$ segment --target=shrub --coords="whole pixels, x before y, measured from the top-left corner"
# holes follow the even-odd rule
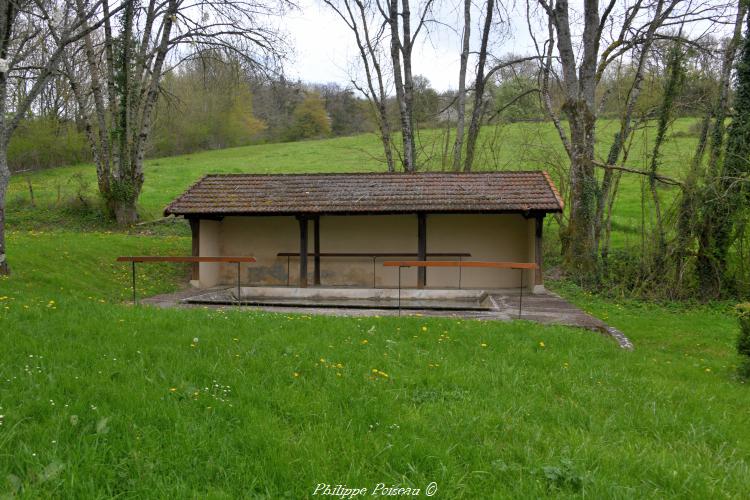
[[[750,303],[745,303],[743,304],[739,304],[736,308],[738,314],[740,326],[740,331],[737,344],[738,353],[742,356],[746,358],[746,361],[750,362]]]

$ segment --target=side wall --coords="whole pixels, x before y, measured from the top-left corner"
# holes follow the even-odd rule
[[[273,216],[269,217],[226,217],[221,222],[201,220],[200,233],[200,255],[253,255],[258,261],[242,269],[242,285],[287,285],[287,280],[294,287],[298,281],[299,261],[298,257],[277,257],[278,252],[299,252],[299,223],[293,216]],[[472,253],[464,260],[516,261],[534,262],[534,218],[527,219],[520,215],[455,215],[427,214],[427,253]],[[320,248],[322,253],[340,253],[357,252],[366,253],[417,252],[417,215],[390,215],[386,216],[322,216],[320,220]],[[384,260],[415,260],[405,256],[374,259],[370,257],[321,257],[321,284],[325,286],[350,286],[373,287],[373,277],[375,287],[395,287],[398,283],[398,269],[381,266]],[[518,287],[522,271],[513,270],[479,269],[427,268],[427,288],[457,288],[460,282],[462,288],[495,288]],[[235,267],[221,264],[200,264],[200,283],[203,288],[219,283],[232,284],[236,281]],[[416,269],[404,269],[401,275],[402,287],[414,287],[417,283]],[[313,221],[308,221],[308,252],[313,253]],[[313,257],[308,260],[308,283],[313,286]],[[526,270],[524,282],[528,286],[533,286],[534,272]],[[429,260],[458,260],[458,258],[434,257]]]

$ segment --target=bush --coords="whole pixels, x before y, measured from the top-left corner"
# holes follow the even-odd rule
[[[745,361],[750,362],[750,303],[745,303],[737,306],[736,309],[738,313],[740,327],[740,331],[737,344],[738,353],[742,356],[746,358]]]
[[[41,169],[81,163],[90,160],[90,151],[83,132],[78,131],[72,122],[61,121],[50,117],[42,117],[23,121],[20,125],[10,142],[8,148],[8,163],[12,171]]]

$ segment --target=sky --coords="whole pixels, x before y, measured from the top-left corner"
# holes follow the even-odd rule
[[[284,15],[281,28],[287,33],[287,43],[293,49],[285,66],[286,76],[312,83],[336,82],[348,87],[358,56],[357,49],[352,33],[335,13],[320,0],[297,0],[299,8]],[[445,27],[433,26],[428,35],[421,34],[413,56],[413,74],[427,77],[433,88],[439,91],[456,89],[459,69],[461,41],[460,34]],[[532,40],[528,33],[525,11],[517,6],[526,4],[518,1],[515,9],[505,16],[506,34],[497,41],[491,52],[495,57],[509,54],[530,55],[535,53]],[[436,17],[448,25],[459,26],[462,22],[462,12],[456,11],[455,6],[463,3],[458,1],[439,1]],[[699,37],[707,31],[715,31],[719,37],[728,27],[713,26],[700,22],[690,25],[684,34],[689,37]],[[472,26],[471,46],[474,51],[479,46],[480,26],[484,19],[476,7],[472,14]],[[576,18],[580,19],[582,8],[582,0],[570,0],[571,17],[576,27]],[[737,5],[730,2],[727,12],[731,21]],[[692,0],[690,1],[713,3],[724,5],[724,0]],[[470,72],[474,65],[470,62]]]
[[[288,34],[288,42],[294,49],[286,66],[286,75],[310,82],[335,82],[348,86],[352,68],[358,56],[352,33],[338,16],[320,0],[302,0],[298,2],[300,9],[284,15],[283,28]],[[413,58],[413,72],[428,78],[434,88],[440,91],[456,88],[460,61],[460,36],[448,29],[433,27],[428,37],[420,35],[419,43],[415,48]],[[515,38],[503,41],[503,52],[527,53],[531,50],[523,19],[517,19],[523,27]],[[440,19],[453,20],[456,26],[461,22],[459,14],[452,10],[444,10],[439,13]],[[478,45],[480,13],[476,11],[472,28],[477,38],[474,45]]]

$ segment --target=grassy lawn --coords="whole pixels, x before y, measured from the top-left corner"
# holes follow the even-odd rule
[[[167,497],[171,498],[310,497],[319,482],[374,489],[378,483],[423,488],[435,481],[439,498],[586,496],[597,498],[746,498],[750,475],[750,392],[735,376],[737,324],[726,306],[655,305],[630,300],[618,302],[586,294],[566,283],[550,283],[561,294],[624,332],[637,345],[634,352],[621,351],[613,340],[587,331],[522,322],[486,322],[416,317],[346,318],[281,315],[232,308],[173,310],[129,306],[129,267],[112,262],[117,254],[186,254],[191,244],[182,225],[127,233],[112,231],[93,211],[66,203],[76,188],[70,177],[79,172],[90,184],[85,192],[94,199],[94,173],[88,165],[31,174],[38,207],[29,207],[25,176],[14,177],[9,198],[9,259],[15,274],[0,283],[0,498]],[[165,204],[206,172],[300,172],[380,170],[377,141],[370,135],[334,140],[240,148],[148,161],[142,206],[146,218],[157,218]],[[499,130],[500,162],[483,164],[495,168],[538,168],[560,151],[553,131],[547,125],[523,124]],[[640,215],[640,180],[627,178],[617,208],[617,244],[627,245]],[[154,265],[139,268],[139,292],[153,294],[174,290],[187,280],[186,266]],[[665,153],[665,173],[679,176],[695,140],[681,132],[673,136]],[[681,120],[675,131],[687,131],[693,121]],[[609,135],[613,125],[604,123],[599,133]],[[439,139],[438,132],[427,132],[422,139]],[[639,151],[649,150],[645,132]]]
[[[227,310],[162,310],[121,305],[128,292],[128,268],[111,262],[114,253],[179,253],[188,241],[180,237],[142,237],[117,234],[24,231],[11,234],[11,247],[29,249],[14,256],[15,275],[0,282],[0,492],[33,497],[89,498],[106,496],[231,498],[249,496],[305,498],[319,482],[373,488],[378,482],[421,488],[436,481],[440,497],[535,497],[560,494],[605,497],[744,497],[750,477],[750,393],[734,376],[736,324],[730,316],[712,308],[667,308],[634,303],[612,303],[567,288],[563,293],[628,334],[638,349],[625,353],[612,340],[587,331],[521,322],[503,323],[420,318],[337,318]],[[185,276],[185,267],[143,267],[141,281],[149,292],[167,291]]]

